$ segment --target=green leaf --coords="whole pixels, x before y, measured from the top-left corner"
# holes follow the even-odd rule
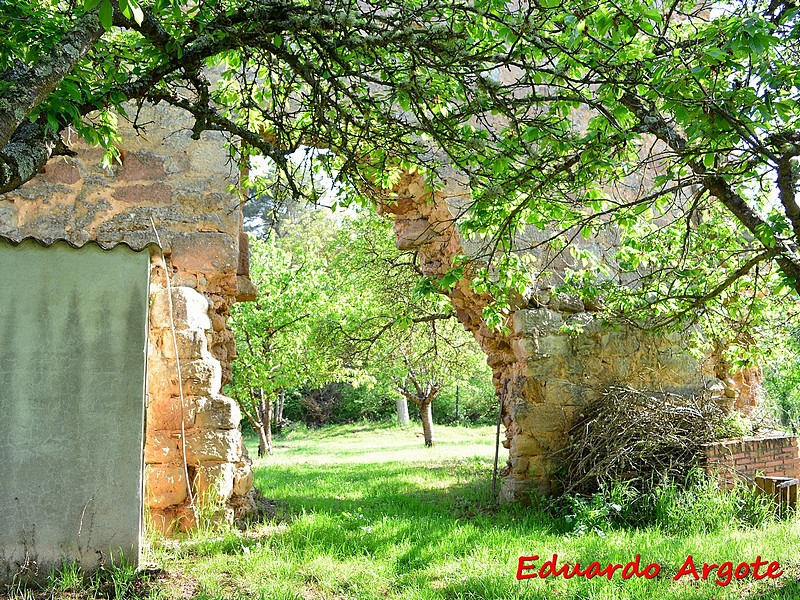
[[[102,0],[84,0],[84,10],[89,11],[95,8]]]
[[[706,168],[713,168],[715,164],[715,157],[714,153],[710,152],[704,155],[703,159],[703,163]]]
[[[106,30],[111,30],[113,23],[113,8],[110,0],[102,0],[102,4],[100,4],[99,13],[99,18],[101,23]]]
[[[133,18],[138,24],[142,23],[144,15],[142,10],[137,0],[127,0],[128,2],[129,8]]]

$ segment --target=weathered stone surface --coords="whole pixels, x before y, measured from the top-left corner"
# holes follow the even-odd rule
[[[522,402],[516,404],[514,417],[520,427],[520,431],[524,431],[532,433],[559,432],[565,431],[566,427],[566,418],[564,412],[560,406],[546,405],[532,405]]]
[[[241,433],[237,430],[195,430],[187,433],[187,460],[193,464],[201,464],[207,462],[228,462],[235,463],[239,461],[242,455],[242,442]]]
[[[638,336],[633,331],[625,330],[620,332],[608,332],[602,335],[601,340],[601,349],[604,355],[609,357],[626,356],[631,356],[640,349],[641,343]]]
[[[172,263],[177,269],[199,273],[231,273],[235,280],[235,274],[238,264],[238,244],[236,239],[225,233],[200,232],[177,235],[172,240]]]
[[[180,392],[177,368],[175,361],[166,362],[157,358],[152,352],[148,358],[147,385],[147,389],[148,395],[152,398],[168,398],[174,396],[178,396]]]
[[[221,395],[213,395],[215,396],[197,398],[194,403],[196,407],[196,415],[195,426],[204,429],[218,429],[222,430],[235,429],[239,426],[242,416],[240,409],[236,401],[228,397]]]
[[[147,438],[145,444],[145,463],[152,464],[156,463],[163,464],[178,462],[182,460],[179,439],[163,431],[155,430]]]
[[[199,360],[181,361],[181,369],[183,380],[183,391],[186,396],[212,396],[219,393],[221,388],[222,369],[218,360],[208,357],[207,359]]]
[[[122,159],[122,164],[117,169],[116,176],[121,181],[139,181],[143,180],[152,181],[161,181],[166,177],[165,164],[165,157],[154,154],[150,152],[141,151],[137,152],[125,152]]]
[[[176,329],[205,330],[211,329],[211,321],[208,313],[210,306],[208,299],[194,289],[186,287],[172,287],[172,315],[170,315],[169,297],[165,288],[153,294],[150,313],[150,319],[151,327],[158,328],[170,328],[173,322],[176,323]]]
[[[244,497],[248,495],[253,488],[254,474],[248,463],[247,467],[241,467],[236,469],[234,483],[233,494]]]
[[[157,509],[183,504],[187,498],[187,491],[185,475],[182,466],[146,465],[146,494],[148,506]]]
[[[440,234],[436,227],[430,222],[424,219],[420,219],[412,221],[408,226],[403,229],[401,235],[396,236],[396,245],[399,250],[409,250],[418,248],[428,243],[437,238]]]
[[[521,334],[527,336],[536,336],[545,335],[559,331],[565,321],[561,314],[548,309],[540,308],[542,309],[535,309],[519,310],[515,312],[513,317],[515,333]]]
[[[220,464],[204,465],[199,469],[195,483],[195,488],[201,502],[206,497],[212,501],[229,499],[233,495],[236,472],[236,467],[231,463],[218,463]]]
[[[187,329],[177,330],[174,339],[171,329],[165,329],[162,334],[161,341],[161,350],[165,359],[174,360],[176,356],[175,349],[175,340],[177,340],[178,357],[182,360],[189,359],[200,359],[208,356],[208,342],[206,334],[204,330],[194,329]]]
[[[153,204],[170,204],[172,197],[172,191],[171,187],[165,184],[154,183],[152,184],[139,184],[123,186],[115,188],[112,193],[112,197],[117,200],[130,204],[142,206]]]
[[[60,184],[71,185],[76,183],[81,180],[81,173],[78,161],[69,157],[63,157],[56,159],[51,159],[45,167],[43,178],[48,182]]]
[[[252,282],[248,276],[238,275],[236,279],[237,285],[236,302],[248,302],[257,300],[258,291],[256,287]]]
[[[182,427],[182,420],[184,427],[189,428],[194,427],[195,415],[196,411],[194,401],[185,401],[182,409],[180,397],[161,394],[155,394],[150,397],[147,416],[147,422],[148,432],[148,439],[158,431],[179,431]]]

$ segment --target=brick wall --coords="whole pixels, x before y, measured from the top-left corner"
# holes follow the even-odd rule
[[[752,479],[758,474],[783,477],[800,477],[800,454],[798,450],[798,437],[786,434],[774,434],[769,436],[734,438],[711,443],[704,445],[704,468],[708,472],[716,475],[722,485],[729,486],[738,478]]]

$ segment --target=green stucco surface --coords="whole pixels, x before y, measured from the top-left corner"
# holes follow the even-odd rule
[[[107,252],[92,244],[76,250],[61,242],[47,248],[29,240],[15,247],[0,240],[0,581],[27,565],[28,575],[46,575],[50,566],[61,564],[62,557],[90,568],[124,555],[128,560],[137,561],[141,535],[142,489],[142,463],[148,294],[148,252],[134,252],[123,245]]]

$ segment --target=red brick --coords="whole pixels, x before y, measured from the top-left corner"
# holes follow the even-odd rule
[[[51,160],[45,167],[44,174],[44,178],[49,182],[71,185],[77,182],[81,179],[81,173],[77,165],[67,158]]]
[[[145,152],[128,152],[124,154],[123,161],[117,172],[117,178],[122,181],[140,181],[144,180],[153,181],[161,181],[165,179],[166,175],[164,163],[164,158]]]

